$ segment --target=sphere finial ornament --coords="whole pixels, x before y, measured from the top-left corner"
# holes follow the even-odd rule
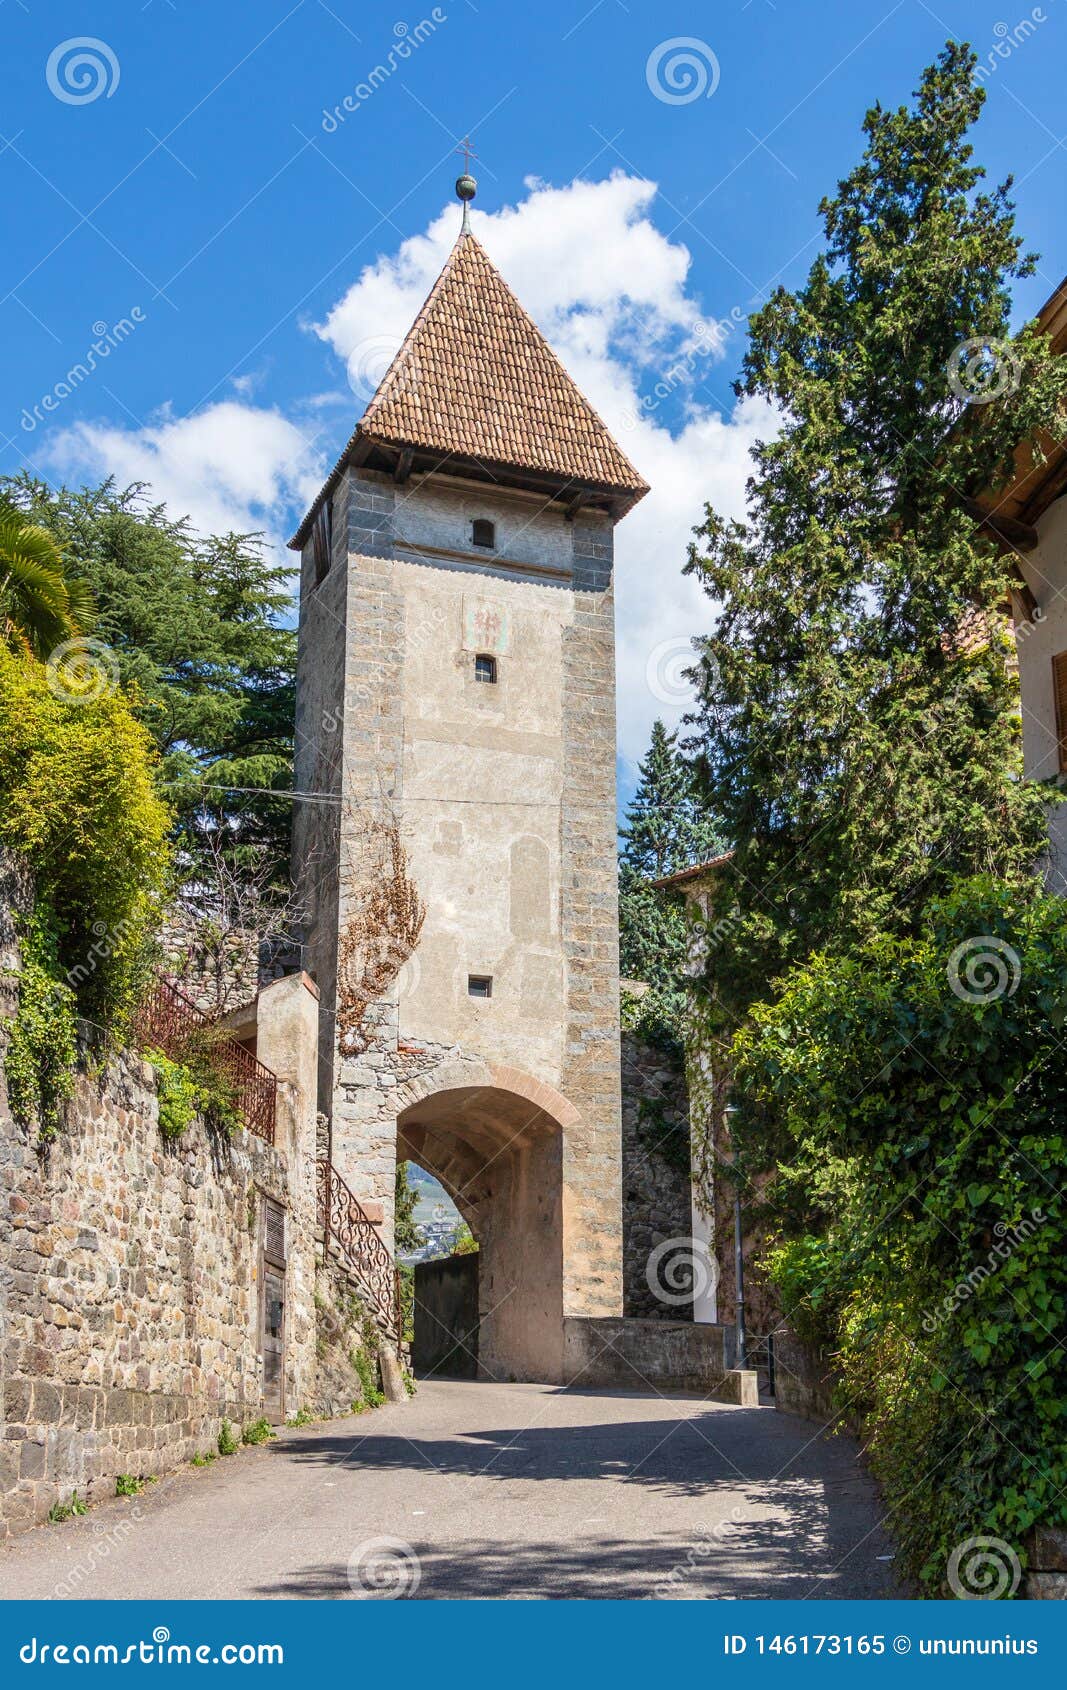
[[[471,158],[475,156],[469,136],[465,136],[463,141],[456,151],[463,153],[464,165],[463,173],[456,180],[455,189],[457,196],[463,204],[463,218],[460,233],[469,233],[469,205],[476,195],[477,187],[476,181],[470,173],[469,166]]]

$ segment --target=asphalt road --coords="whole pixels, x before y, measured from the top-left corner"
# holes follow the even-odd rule
[[[376,1596],[531,1598],[887,1597],[899,1594],[874,1487],[857,1462],[855,1443],[767,1408],[747,1409],[640,1392],[563,1390],[533,1385],[428,1382],[413,1402],[282,1434],[274,1443],[160,1480],[139,1497],[104,1502],[79,1521],[37,1528],[0,1551],[0,1595],[4,1598],[364,1598]]]

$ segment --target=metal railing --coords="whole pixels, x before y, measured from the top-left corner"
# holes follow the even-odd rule
[[[138,1011],[134,1027],[134,1036],[139,1045],[155,1047],[173,1061],[182,1061],[192,1043],[207,1031],[209,1035],[212,1065],[232,1091],[234,1105],[249,1131],[274,1144],[277,1106],[277,1077],[243,1046],[217,1028],[207,1015],[169,980],[160,976]]]
[[[403,1335],[400,1282],[393,1258],[383,1243],[377,1229],[330,1160],[320,1159],[316,1165],[319,1220],[323,1235],[324,1258],[328,1258],[332,1249],[340,1257],[343,1265],[357,1281],[367,1298],[374,1318],[389,1340],[399,1345]]]

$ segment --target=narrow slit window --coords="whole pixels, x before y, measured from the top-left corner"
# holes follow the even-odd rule
[[[322,583],[329,570],[331,558],[331,501],[329,495],[317,511],[313,527],[313,557],[316,586]]]
[[[472,542],[475,546],[488,549],[495,549],[495,523],[487,519],[474,519],[472,523]]]
[[[492,998],[492,977],[479,975],[468,975],[468,993],[472,998],[487,999]]]
[[[1052,656],[1053,685],[1056,729],[1058,744],[1058,765],[1060,774],[1067,773],[1067,651]]]
[[[498,678],[496,657],[488,654],[477,654],[475,658],[474,671],[476,682],[488,684],[496,684]]]

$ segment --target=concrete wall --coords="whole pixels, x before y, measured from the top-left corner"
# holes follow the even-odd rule
[[[1062,497],[1051,505],[1038,522],[1039,546],[1033,551],[1017,559],[1039,607],[1038,619],[1019,622],[1016,627],[1023,723],[1024,766],[1027,777],[1037,780],[1054,778],[1060,773],[1051,658],[1067,650],[1067,499]],[[1050,807],[1050,844],[1049,879],[1052,891],[1067,893],[1067,805]]]
[[[493,1162],[478,1199],[486,1282],[507,1283],[513,1295],[500,1321],[524,1332],[525,1353],[511,1359],[532,1378],[559,1371],[563,1312],[616,1313],[621,1311],[620,1117],[614,786],[614,646],[610,522],[593,514],[571,522],[539,498],[430,477],[399,488],[385,476],[349,468],[334,496],[334,563],[324,583],[315,586],[310,544],[303,558],[296,785],[324,799],[301,808],[296,859],[310,912],[303,959],[322,989],[322,1030],[328,1051],[319,1106],[331,1117],[332,1160],[391,1243],[398,1116],[434,1092],[493,1087],[498,1069],[519,1076],[482,1100],[480,1118],[497,1113],[497,1128],[435,1112],[433,1144],[412,1155],[442,1179],[450,1152],[459,1153],[466,1185]],[[418,951],[368,1018],[362,1049],[338,1054],[335,1028],[337,949],[361,877],[368,818],[396,816],[428,914]],[[497,523],[497,548],[491,557],[472,549],[468,526],[476,515]],[[523,1239],[547,1224],[556,1237],[538,1261],[523,1257]],[[475,682],[474,657],[481,651],[497,658],[496,685]],[[526,1133],[515,1120],[516,1101],[543,1085]],[[468,995],[469,974],[493,977],[490,1001]],[[336,896],[325,897],[331,856],[337,861]],[[530,1349],[531,1324],[544,1324],[545,1343]],[[527,1298],[538,1304],[535,1322],[523,1316]]]
[[[706,1395],[720,1387],[732,1365],[732,1328],[684,1321],[669,1323],[659,1319],[592,1319],[572,1317],[565,1322],[565,1382],[577,1388],[607,1387],[691,1391]]]

